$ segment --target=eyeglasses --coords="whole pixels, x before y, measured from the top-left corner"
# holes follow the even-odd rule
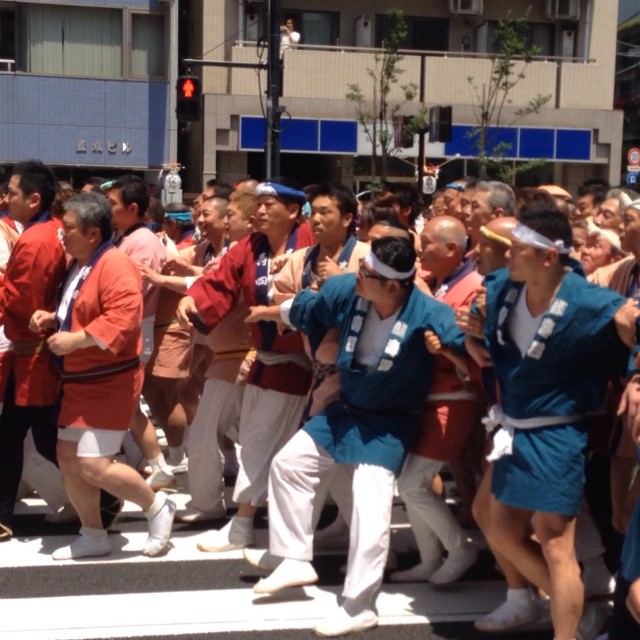
[[[369,271],[364,268],[364,263],[362,258],[359,262],[359,267],[358,274],[360,277],[382,281],[387,281],[387,278],[373,271]]]

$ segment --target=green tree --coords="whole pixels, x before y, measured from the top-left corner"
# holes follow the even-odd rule
[[[539,164],[541,160],[525,163],[514,169],[511,163],[505,161],[505,156],[509,150],[510,145],[498,142],[492,133],[503,124],[503,112],[505,107],[511,104],[510,95],[515,86],[525,79],[525,70],[539,52],[539,48],[529,42],[527,18],[529,9],[526,16],[514,19],[509,16],[498,23],[493,39],[493,48],[495,53],[491,56],[491,70],[488,82],[479,83],[473,76],[467,78],[472,90],[473,98],[473,107],[477,123],[470,135],[475,144],[480,177],[485,178],[491,171],[507,182],[513,181],[516,173],[527,170]],[[552,95],[537,94],[525,106],[515,111],[516,118],[511,123],[531,114],[536,113],[550,101]]]
[[[401,86],[404,100],[398,103],[390,104],[389,99],[392,86],[399,82],[399,77],[403,72],[399,65],[403,58],[399,52],[408,35],[407,25],[402,11],[393,9],[388,12],[390,26],[383,43],[382,53],[375,53],[375,67],[366,69],[372,85],[370,98],[358,83],[349,84],[346,98],[355,104],[358,121],[362,126],[372,146],[371,167],[372,182],[378,184],[378,158],[380,158],[380,180],[386,181],[388,174],[388,159],[395,153],[393,121],[404,104],[414,99],[417,93],[418,86],[412,82]]]

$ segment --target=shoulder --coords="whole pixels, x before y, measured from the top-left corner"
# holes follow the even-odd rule
[[[634,256],[629,256],[615,263],[598,268],[586,278],[593,283],[602,286],[611,286],[617,279],[626,277],[637,262]]]
[[[356,275],[353,273],[345,273],[343,274],[333,276],[325,280],[319,291],[320,297],[333,299],[340,298],[349,298],[355,295]]]
[[[600,307],[605,304],[612,303],[616,305],[622,304],[626,301],[625,297],[613,289],[595,284],[586,280],[584,277],[574,273],[569,273],[566,277],[566,294],[575,299],[582,307],[595,309]]]

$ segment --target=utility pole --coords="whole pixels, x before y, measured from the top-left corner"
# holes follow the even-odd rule
[[[266,30],[268,34],[267,90],[266,95],[267,106],[266,113],[265,164],[265,176],[267,180],[280,175],[280,144],[281,116],[285,108],[278,103],[282,92],[282,70],[280,56],[280,46],[282,21],[280,0],[268,0],[266,22]],[[183,66],[208,66],[228,68],[248,68],[262,70],[266,67],[262,62],[255,63],[224,61],[212,61],[199,59],[185,58],[182,61]]]
[[[282,72],[280,56],[281,26],[282,25],[280,0],[269,0],[267,11],[268,45],[267,92],[267,101],[266,146],[265,151],[266,161],[265,172],[267,180],[280,175],[280,143],[281,115],[284,109],[279,104],[279,99],[282,92]]]

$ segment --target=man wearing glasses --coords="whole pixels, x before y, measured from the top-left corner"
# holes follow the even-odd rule
[[[372,628],[379,623],[374,604],[381,584],[388,550],[394,480],[419,430],[420,420],[433,369],[433,356],[426,350],[424,332],[432,329],[447,346],[461,349],[462,338],[449,307],[419,292],[414,286],[416,254],[412,242],[408,238],[386,237],[373,241],[371,251],[361,260],[357,274],[340,275],[327,279],[318,293],[302,290],[290,303],[281,305],[282,319],[307,334],[313,351],[329,329],[339,329],[339,348],[336,362],[340,376],[341,398],[307,421],[275,458],[271,467],[269,483],[270,549],[260,566],[276,570],[253,588],[257,594],[272,594],[289,587],[313,584],[318,578],[313,566],[313,505],[338,464],[353,467],[353,502],[347,575],[343,592],[344,600],[337,612],[314,628],[319,635],[336,636]]]

